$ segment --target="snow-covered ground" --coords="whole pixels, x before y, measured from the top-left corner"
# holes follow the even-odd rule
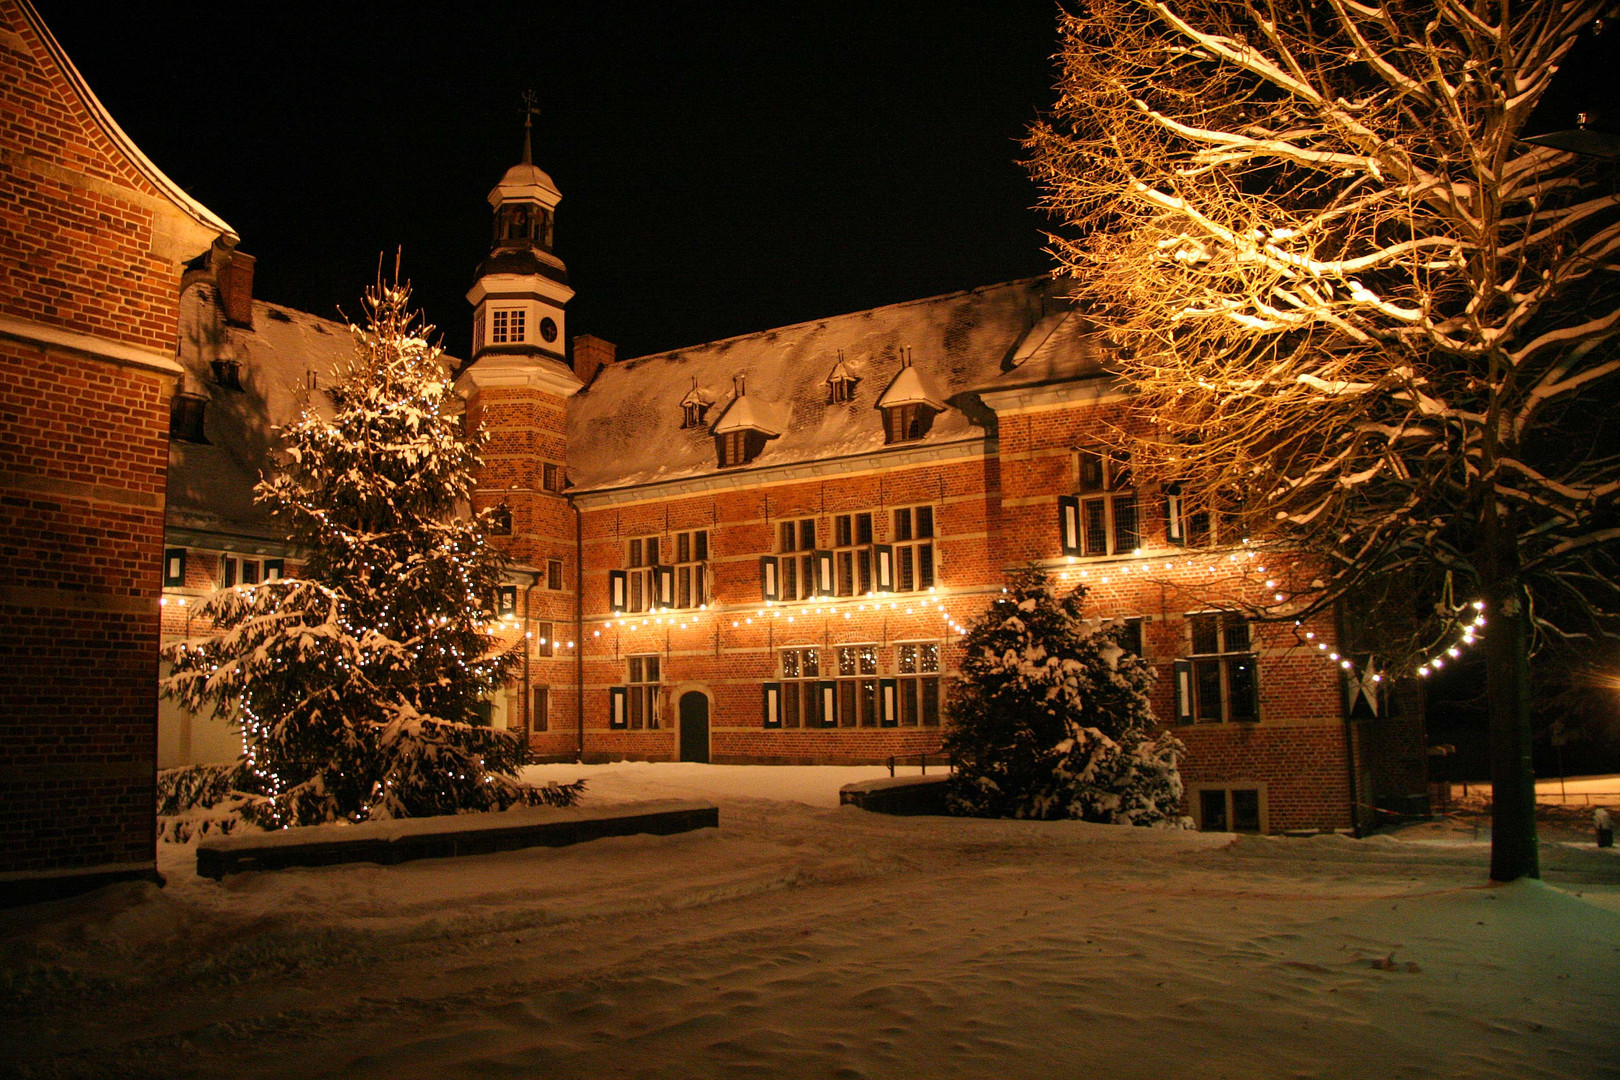
[[[1154,1077],[1620,1077],[1620,855],[1568,844],[1544,848],[1548,882],[1486,887],[1484,843],[1425,830],[1367,840],[1258,838],[1056,823],[882,817],[836,806],[839,785],[887,770],[630,765],[536,767],[536,778],[586,778],[595,803],[706,796],[721,805],[721,829],[385,867],[358,865],[241,875],[217,883],[194,877],[190,846],[165,846],[160,857],[169,887],[121,886],[84,899],[6,912],[0,938],[0,1075],[115,1077]]]

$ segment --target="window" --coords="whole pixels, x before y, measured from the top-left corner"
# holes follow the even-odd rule
[[[658,712],[659,688],[659,657],[655,655],[627,657],[627,704],[626,719],[627,725],[631,730],[656,729],[661,726]]]
[[[183,548],[169,548],[164,551],[163,587],[168,588],[185,586],[185,569],[187,549]]]
[[[1098,556],[1128,554],[1140,547],[1139,513],[1128,451],[1081,450],[1078,459],[1078,496],[1059,498],[1063,554],[1078,556]]]
[[[846,376],[836,376],[828,380],[829,391],[828,402],[832,404],[848,402],[854,400],[857,380]]]
[[[838,596],[866,595],[873,591],[872,566],[873,516],[868,512],[838,515],[834,519],[834,549],[835,591]]]
[[[1201,831],[1257,833],[1263,831],[1261,804],[1261,794],[1258,788],[1204,788],[1197,793],[1198,826]]]
[[[219,359],[211,362],[215,383],[221,387],[238,390],[243,389],[240,379],[241,369],[241,364],[237,360]]]
[[[1243,500],[1240,494],[1232,494],[1225,498],[1215,498],[1186,491],[1182,484],[1168,484],[1163,489],[1167,542],[1184,546],[1204,547],[1238,539],[1241,531],[1241,512]]]
[[[811,598],[816,595],[816,564],[817,524],[814,518],[781,521],[778,526],[780,555],[778,600],[786,601]]]
[[[559,559],[548,559],[546,563],[546,589],[554,591],[560,591],[564,589],[563,578],[563,561]]]
[[[646,611],[658,606],[658,577],[660,541],[657,536],[629,539],[627,546],[627,590],[625,610],[633,612]]]
[[[934,532],[933,508],[926,506],[898,509],[894,511],[893,554],[894,591],[925,591],[935,585],[933,536]]]
[[[682,428],[687,429],[699,427],[703,425],[709,403],[700,401],[687,401],[682,405],[683,413]]]
[[[205,433],[205,414],[207,399],[199,396],[177,393],[171,401],[170,439],[202,444],[208,443]]]
[[[825,708],[831,701],[835,688],[833,683],[821,681],[820,650],[814,647],[802,647],[781,650],[782,682],[781,726],[789,728],[830,726],[836,722],[833,709]],[[828,693],[823,697],[824,687]]]
[[[897,647],[900,709],[900,725],[905,726],[937,726],[939,722],[939,647],[937,643],[920,643],[916,644],[902,644]]]
[[[521,342],[525,340],[525,311],[519,308],[507,309],[495,309],[491,312],[490,341],[494,344]]]
[[[1112,626],[1117,632],[1117,642],[1126,652],[1139,657],[1146,657],[1143,629],[1145,621],[1139,616],[1112,620]]]
[[[531,709],[529,721],[531,731],[549,731],[549,687],[533,687],[531,697]]]
[[[877,650],[875,645],[863,644],[859,645],[841,645],[837,647],[837,711],[839,724],[844,727],[875,727],[879,725],[878,704]]]
[[[1258,719],[1257,667],[1252,645],[1251,626],[1239,615],[1228,613],[1205,613],[1188,616],[1192,652],[1188,658],[1175,661],[1177,717],[1179,723],[1251,722]]]
[[[513,528],[512,513],[509,505],[502,503],[493,509],[490,520],[490,536],[511,536]]]
[[[223,589],[243,585],[253,585],[265,581],[281,580],[284,563],[282,559],[264,559],[245,557],[232,554],[222,554],[220,558],[219,575],[219,587]]]
[[[496,616],[502,619],[512,619],[517,617],[517,587],[513,585],[498,586],[496,601]]]
[[[540,657],[551,657],[555,655],[554,623],[550,622],[538,622],[534,624],[533,631],[535,646],[535,654]]]
[[[676,533],[674,539],[674,575],[675,607],[682,608],[700,607],[708,602],[707,562],[708,558],[708,530],[692,530]]]
[[[918,439],[926,434],[931,424],[933,411],[928,405],[909,404],[884,408],[886,443],[890,444]]]
[[[566,474],[564,469],[556,464],[547,462],[542,464],[542,490],[553,493],[561,493],[566,481]]]
[[[719,463],[722,468],[746,464],[756,457],[764,442],[764,437],[758,432],[744,429],[726,432],[715,436],[719,455]]]

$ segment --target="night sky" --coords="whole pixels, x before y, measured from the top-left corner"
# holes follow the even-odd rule
[[[632,356],[790,323],[1044,272],[1048,267],[1033,186],[1019,164],[1018,137],[1052,96],[1056,9],[1051,0],[978,3],[732,5],[446,4],[430,19],[392,5],[100,4],[36,0],[43,16],[108,110],[161,169],[234,227],[258,262],[256,295],[320,314],[352,313],[383,252],[404,245],[404,273],[453,354],[466,355],[471,313],[464,296],[489,239],[488,191],[520,154],[524,89],[540,96],[534,156],[563,192],[556,243],[576,290],[569,332],[601,334]]]

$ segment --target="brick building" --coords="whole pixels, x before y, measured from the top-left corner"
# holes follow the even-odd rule
[[[153,805],[157,702],[154,689],[170,408],[179,368],[175,361],[180,285],[186,262],[236,237],[224,222],[185,194],[137,149],[103,108],[27,0],[0,0],[0,98],[7,120],[0,128],[0,380],[5,430],[0,449],[0,896],[11,900],[155,873]]]
[[[961,657],[959,631],[1000,594],[1008,570],[1033,565],[1090,589],[1089,612],[1123,624],[1134,647],[1160,670],[1155,710],[1187,743],[1188,810],[1203,827],[1272,830],[1350,827],[1353,809],[1423,791],[1422,723],[1409,715],[1352,720],[1330,619],[1299,625],[1251,624],[1230,613],[1269,573],[1261,560],[1169,490],[1136,484],[1127,463],[1109,459],[1097,437],[1108,426],[1140,422],[1102,365],[1091,330],[1048,279],[999,284],[621,361],[606,340],[567,334],[568,274],[552,245],[560,191],[527,151],[490,193],[494,227],[489,254],[475,272],[473,349],[458,378],[469,424],[488,434],[476,504],[503,508],[497,543],[512,557],[512,578],[495,599],[508,643],[527,645],[520,678],[491,704],[491,723],[522,732],[537,760],[690,760],[739,763],[868,762],[939,752],[944,694]],[[186,634],[191,603],[209,590],[293,570],[292,557],[249,498],[268,446],[268,431],[311,401],[350,343],[342,326],[251,299],[251,262],[222,246],[194,266],[181,302],[182,405],[176,407],[165,567],[165,634]],[[165,708],[162,763],[229,759],[240,748],[226,723]]]
[[[536,758],[687,760],[742,763],[865,762],[938,751],[944,685],[961,658],[958,632],[1000,592],[1008,569],[1033,565],[1089,587],[1095,617],[1118,622],[1160,673],[1155,709],[1187,742],[1188,810],[1202,827],[1266,830],[1351,827],[1353,809],[1422,792],[1422,723],[1413,713],[1354,721],[1331,619],[1296,625],[1252,624],[1229,612],[1268,570],[1208,516],[1188,511],[1176,490],[1136,485],[1127,463],[1109,459],[1097,439],[1105,426],[1140,422],[1099,361],[1094,336],[1051,280],[1014,281],[618,362],[610,343],[580,336],[566,349],[567,271],[551,248],[558,189],[526,154],[491,193],[495,238],[468,299],[476,306],[473,353],[459,380],[470,422],[489,434],[478,504],[506,507],[509,534],[498,539],[525,573],[500,601],[531,645],[510,726],[524,727]]]

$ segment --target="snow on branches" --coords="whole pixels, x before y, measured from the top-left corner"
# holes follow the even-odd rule
[[[953,812],[975,816],[1082,819],[1099,822],[1186,826],[1178,810],[1183,790],[1175,760],[1185,749],[1173,735],[1158,732],[1148,697],[1154,676],[1152,666],[1121,648],[1114,630],[1092,631],[1081,619],[1084,587],[1057,596],[1045,575],[1033,570],[1022,574],[968,632],[960,679],[954,683],[946,707],[945,747],[957,763],[949,802]]]
[[[545,798],[515,780],[524,749],[512,735],[479,724],[478,707],[487,695],[509,682],[516,658],[495,639],[492,608],[504,565],[500,553],[486,544],[487,517],[465,515],[479,443],[464,433],[446,364],[409,307],[409,287],[381,284],[365,297],[366,325],[353,327],[355,354],[329,391],[331,411],[310,408],[281,434],[280,467],[256,489],[305,560],[302,577],[222,590],[199,607],[212,632],[165,648],[172,670],[162,689],[192,710],[215,705],[231,710],[242,731],[244,752],[237,780],[243,818],[266,827],[498,808]]]
[[[1393,573],[1435,589],[1449,572],[1463,592],[1489,594],[1493,560],[1531,592],[1541,628],[1587,633],[1613,616],[1620,464],[1606,411],[1616,396],[1620,323],[1620,207],[1610,166],[1522,140],[1527,120],[1579,39],[1613,6],[1608,0],[1540,0],[1509,6],[1339,0],[1286,6],[1218,1],[1093,0],[1079,16],[1064,16],[1058,103],[1026,142],[1045,205],[1061,223],[1052,247],[1078,298],[1120,347],[1119,373],[1153,421],[1153,435],[1131,440],[1138,468],[1233,516],[1251,542],[1313,551],[1327,566],[1313,595],[1290,594],[1292,614],[1334,603],[1374,573]]]

